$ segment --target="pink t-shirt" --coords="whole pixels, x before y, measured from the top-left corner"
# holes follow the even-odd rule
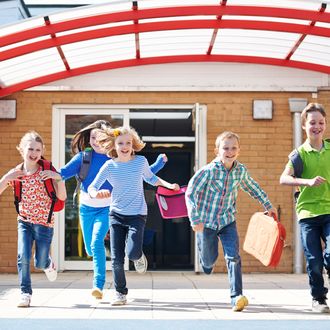
[[[19,204],[19,211],[18,220],[29,222],[34,224],[38,224],[50,227],[54,227],[54,215],[52,215],[51,223],[47,223],[50,209],[51,207],[51,200],[47,193],[44,183],[40,175],[41,167],[33,174],[22,177],[22,188],[21,201]]]

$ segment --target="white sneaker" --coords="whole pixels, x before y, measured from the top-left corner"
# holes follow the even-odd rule
[[[134,262],[134,266],[137,273],[142,274],[146,273],[148,265],[147,259],[144,254],[143,252],[141,258],[135,261]]]
[[[102,299],[103,297],[103,291],[100,289],[96,287],[95,286],[92,290],[91,294],[93,294],[91,295],[97,299]]]
[[[50,264],[48,268],[46,269],[44,269],[44,271],[49,281],[53,282],[54,281],[57,279],[57,271],[55,267],[55,265],[51,258],[50,259]]]
[[[313,312],[324,313],[329,313],[329,308],[326,302],[326,298],[322,298],[318,299],[313,299],[312,304],[312,310]]]
[[[31,294],[25,293],[21,293],[20,299],[17,305],[17,307],[30,307],[31,301],[31,296],[32,298]]]
[[[127,302],[126,295],[123,294],[117,291],[116,290],[115,296],[116,297],[112,300],[111,305],[115,306],[118,305],[125,305]]]

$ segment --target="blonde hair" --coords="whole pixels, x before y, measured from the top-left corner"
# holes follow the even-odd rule
[[[317,112],[319,112],[325,119],[326,117],[326,112],[324,108],[321,104],[317,103],[309,103],[304,109],[301,114],[301,120],[303,127],[305,124],[307,119],[308,113]]]
[[[33,131],[29,131],[22,137],[19,144],[16,148],[20,153],[23,158],[24,150],[29,142],[33,141],[41,143],[42,147],[42,154],[44,153],[45,147],[42,137],[37,132]]]
[[[215,143],[216,148],[218,149],[220,145],[221,141],[223,141],[227,139],[235,138],[240,146],[240,140],[239,135],[230,131],[225,131],[217,136]]]
[[[144,148],[145,144],[141,139],[135,129],[130,127],[125,127],[124,126],[113,129],[108,128],[104,130],[97,130],[97,141],[101,147],[105,149],[106,153],[109,157],[114,158],[118,156],[115,147],[115,141],[118,136],[129,134],[132,138],[132,148],[134,152],[138,152]]]

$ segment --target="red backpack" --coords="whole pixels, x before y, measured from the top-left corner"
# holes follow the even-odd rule
[[[51,179],[46,179],[48,180],[44,180],[44,182],[45,188],[49,197],[51,198],[52,202],[48,217],[48,224],[51,220],[53,212],[57,212],[62,210],[64,207],[65,203],[64,201],[57,198],[55,189],[53,184],[53,180]],[[14,194],[14,198],[15,198],[14,202],[17,213],[19,214],[19,203],[21,202],[22,188],[22,182],[18,180],[14,180],[13,182]],[[38,163],[42,168],[42,170],[51,170],[55,172],[57,170],[53,167],[51,162],[44,159],[42,159],[38,161]]]

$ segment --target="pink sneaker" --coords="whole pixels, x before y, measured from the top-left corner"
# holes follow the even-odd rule
[[[50,264],[48,268],[46,269],[44,269],[44,271],[49,281],[51,281],[51,282],[56,280],[57,276],[57,271],[54,263],[50,257]]]

